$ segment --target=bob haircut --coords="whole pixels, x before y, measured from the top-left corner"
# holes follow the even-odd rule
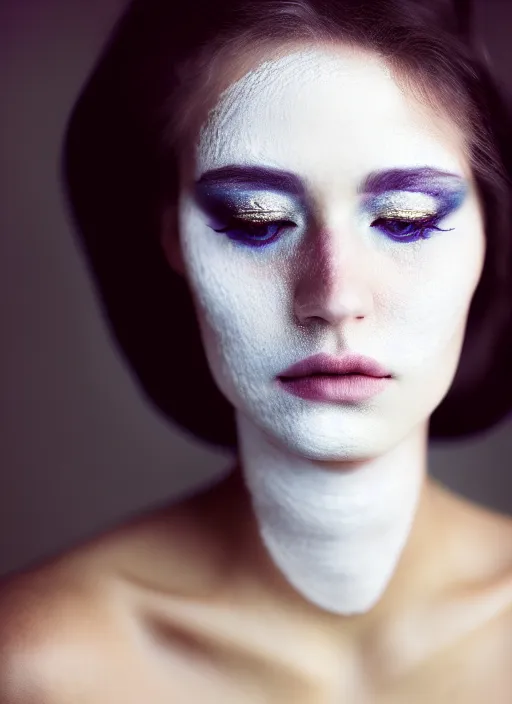
[[[184,280],[170,269],[160,242],[162,213],[179,195],[179,152],[184,146],[184,132],[193,121],[188,98],[207,90],[219,59],[238,61],[249,47],[281,46],[286,42],[349,42],[380,54],[408,87],[455,119],[468,139],[468,154],[483,210],[487,249],[483,271],[470,307],[460,361],[450,390],[430,418],[429,439],[451,439],[487,430],[504,418],[512,406],[512,374],[508,374],[512,348],[511,316],[512,284],[512,151],[510,107],[500,93],[487,62],[472,37],[467,2],[411,0],[197,0],[175,3],[170,0],[133,0],[119,21],[71,114],[63,151],[64,180],[80,243],[99,294],[101,306],[123,356],[129,364],[145,394],[164,416],[205,442],[237,450],[234,409],[218,389],[209,371],[190,293]],[[186,383],[193,376],[194,390]]]

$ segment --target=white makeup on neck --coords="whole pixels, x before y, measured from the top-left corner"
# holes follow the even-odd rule
[[[337,614],[349,615],[366,612],[379,600],[389,581],[408,537],[419,497],[424,469],[417,460],[424,448],[423,438],[417,434],[412,443],[401,444],[391,456],[375,460],[351,471],[323,469],[306,458],[294,457],[272,445],[261,431],[250,421],[240,416],[238,422],[243,474],[252,499],[261,537],[274,562],[292,585],[308,600],[321,608]]]
[[[180,201],[180,232],[184,261],[211,370],[220,389],[236,408],[242,470],[251,495],[261,535],[274,562],[299,593],[322,608],[342,615],[368,611],[380,598],[394,572],[414,517],[425,472],[427,419],[446,393],[456,370],[471,298],[480,276],[484,252],[483,226],[475,195],[464,180],[467,172],[454,130],[448,128],[444,137],[399,89],[383,64],[369,56],[307,48],[259,65],[223,93],[203,128],[197,145],[196,178],[204,176],[198,192],[183,191]],[[331,402],[307,399],[288,392],[276,379],[287,367],[320,352],[340,357],[350,352],[373,357],[393,375],[381,392],[362,402]],[[363,198],[359,186],[372,172],[427,167],[459,175],[435,182],[435,187],[415,190],[397,186]],[[376,226],[377,218],[424,217],[443,211],[443,218],[430,238],[403,242]],[[232,165],[274,168],[295,176],[255,187],[243,174],[205,177],[205,172]],[[274,238],[255,244],[253,227],[228,222],[234,217],[262,224]],[[358,463],[358,469],[326,468],[322,461]],[[275,228],[269,221],[286,223]]]

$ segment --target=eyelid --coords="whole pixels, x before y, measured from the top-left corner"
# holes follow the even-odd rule
[[[439,216],[439,213],[435,211],[425,211],[409,209],[400,209],[397,208],[393,209],[388,209],[374,215],[378,218],[383,218],[405,220],[422,220],[431,219]]]
[[[244,189],[231,189],[227,190],[219,188],[210,188],[207,190],[196,189],[196,197],[207,202],[221,202],[236,208],[240,208],[270,210],[281,209],[285,207],[297,206],[296,199],[286,194],[275,193],[268,191],[263,191]]]
[[[241,211],[237,211],[233,213],[233,218],[239,221],[243,221],[251,223],[270,223],[278,220],[289,219],[289,212],[283,211],[277,211],[243,210]]]
[[[303,214],[297,202],[289,196],[268,192],[257,192],[244,189],[233,189],[210,188],[196,190],[196,202],[205,215],[213,219],[218,223],[225,223],[232,220],[244,221],[248,223],[268,223],[283,219],[297,221]]]

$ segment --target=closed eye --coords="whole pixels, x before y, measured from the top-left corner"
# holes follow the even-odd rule
[[[227,235],[230,239],[251,247],[259,247],[267,245],[279,239],[284,230],[297,227],[297,224],[289,220],[264,221],[239,218],[231,218],[227,225],[222,228],[212,228],[215,232]],[[371,226],[379,229],[387,236],[395,241],[406,243],[428,238],[436,231],[450,231],[454,228],[444,229],[440,228],[436,225],[441,219],[437,216],[426,218],[391,218],[381,217],[376,219]]]
[[[449,231],[454,229],[452,227],[446,230],[438,227],[437,224],[441,219],[437,216],[432,217],[408,219],[404,218],[387,218],[383,217],[379,218],[372,223],[372,227],[376,227],[393,240],[403,242],[411,242],[423,239],[427,239],[436,231]]]
[[[220,229],[212,228],[215,232],[225,234],[231,239],[252,247],[258,247],[266,245],[277,240],[285,229],[297,227],[297,224],[288,220],[281,220],[264,222],[247,220],[239,218],[232,218],[226,226]]]

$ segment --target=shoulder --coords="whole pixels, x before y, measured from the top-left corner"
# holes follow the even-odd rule
[[[434,601],[434,611],[437,625],[435,629],[442,639],[446,636],[455,640],[468,637],[470,633],[478,633],[477,640],[484,632],[497,634],[511,625],[512,611],[512,517],[475,502],[440,485],[435,487],[433,513],[437,522],[434,535],[436,557],[432,574]],[[512,649],[509,654],[512,665]]]
[[[90,565],[80,565],[75,554],[69,553],[50,563],[3,580],[0,584],[0,704],[12,704],[36,701],[50,704],[71,701],[69,684],[76,685],[86,672],[91,675],[101,662],[99,652],[108,641],[115,614],[108,606],[113,585]]]
[[[455,569],[457,587],[455,591],[461,598],[461,603],[466,605],[471,617],[467,620],[476,627],[481,626],[490,633],[494,633],[501,639],[501,634],[508,634],[509,643],[512,635],[512,516],[498,512],[462,497],[448,493],[453,520],[445,534],[445,546],[450,549],[451,562]],[[506,654],[509,660],[508,664],[512,666],[512,646],[501,657]]]
[[[469,579],[488,579],[512,571],[512,516],[495,510],[459,494],[437,481],[432,481],[433,507],[444,537],[444,547],[448,549],[451,557],[455,564],[457,572]]]
[[[0,581],[0,704],[25,704],[36,701],[40,704],[68,704],[73,701],[96,701],[92,688],[100,681],[108,681],[111,668],[123,670],[133,657],[138,611],[152,600],[158,605],[161,598],[180,592],[190,594],[212,589],[219,574],[219,549],[215,553],[213,532],[195,509],[197,501],[186,501],[169,508],[158,508],[111,530],[82,545],[40,565]]]

